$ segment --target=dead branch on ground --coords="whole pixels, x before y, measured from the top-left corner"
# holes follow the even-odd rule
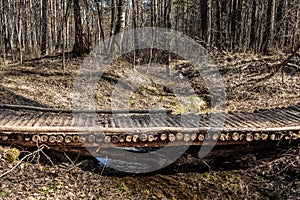
[[[45,145],[41,145],[37,150],[33,152],[28,154],[25,156],[15,165],[9,170],[4,173],[0,175],[0,179],[1,178],[7,175],[13,171],[15,169],[26,159],[32,156],[34,157],[34,156],[40,152],[44,153],[43,152],[44,147],[45,148],[49,148],[49,147]]]

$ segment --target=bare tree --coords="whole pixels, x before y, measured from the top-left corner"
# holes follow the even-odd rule
[[[274,0],[268,0],[267,12],[266,21],[266,26],[263,38],[262,48],[262,52],[266,54],[268,53],[270,42],[272,42],[271,38],[273,26],[273,16],[272,12],[274,3]]]
[[[81,15],[81,11],[79,3],[79,0],[73,0],[74,15],[75,31],[75,44],[74,42],[72,53],[77,56],[79,56],[85,53],[88,53],[89,50],[88,49],[85,45],[83,35],[82,20]]]
[[[42,0],[42,14],[41,20],[42,20],[41,24],[42,28],[42,33],[41,38],[42,36],[41,43],[41,55],[45,55],[47,53],[47,49],[48,33],[48,0]]]

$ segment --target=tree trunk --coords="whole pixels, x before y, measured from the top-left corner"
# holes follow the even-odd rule
[[[207,38],[208,22],[208,0],[201,0],[200,2],[202,3],[201,8],[201,23],[202,39],[203,41],[207,42]]]
[[[115,34],[117,34],[124,30],[125,24],[125,5],[124,0],[118,0],[117,9],[117,16],[115,28]]]
[[[220,1],[222,0],[217,0],[216,3],[216,23],[217,29],[215,38],[216,46],[219,49],[221,49],[221,40],[222,42],[221,34],[222,30],[221,29],[221,3]]]
[[[65,11],[65,9],[62,9],[61,10],[61,15],[63,16],[61,22],[61,28],[60,26],[57,34],[57,40],[55,48],[56,50],[62,47],[62,27],[65,26],[67,27],[67,25],[69,17],[71,4],[72,0],[68,0],[67,5],[68,6],[61,6],[64,8],[66,7],[66,12]],[[61,4],[65,5],[66,4],[62,2]],[[66,0],[62,0],[64,1]],[[65,12],[65,14],[63,13]]]
[[[115,8],[116,4],[115,1],[117,0],[111,0],[111,17],[110,32],[110,38],[109,45],[107,49],[108,49],[108,52],[110,52],[112,47],[113,41],[113,40],[112,36],[114,35],[115,21],[115,13],[116,9]]]
[[[104,44],[105,40],[105,37],[103,28],[102,23],[102,0],[101,2],[101,11],[100,8],[98,1],[96,4],[98,15],[99,28],[100,30],[99,29],[100,36],[102,39],[102,41],[105,48],[105,42]],[[100,40],[99,41],[100,43]]]
[[[240,47],[243,45],[239,42],[241,41],[241,37],[243,33],[242,30],[242,26],[246,23],[242,17],[243,9],[243,0],[238,0],[238,2],[237,9],[238,7],[236,19],[237,23],[239,23],[239,25],[237,29],[236,28],[235,38],[235,42],[236,46]]]
[[[251,21],[251,28],[250,39],[250,43],[249,48],[253,50],[255,49],[254,45],[256,41],[256,11],[257,7],[256,0],[253,0],[252,6]]]
[[[272,19],[273,13],[272,14],[273,6],[273,0],[268,0],[267,14],[266,21],[266,27],[263,38],[262,48],[262,52],[265,54],[267,54],[269,49],[270,41],[273,41],[271,40],[272,30],[272,23],[273,23]]]
[[[17,33],[18,37],[18,44],[19,54],[19,58],[20,64],[23,64],[23,60],[22,47],[22,10],[23,10],[21,2],[20,3],[18,6],[18,22],[16,26]]]
[[[208,48],[212,47],[211,46],[211,40],[212,24],[212,2],[211,0],[207,0],[207,37],[206,37]]]
[[[283,17],[284,1],[285,0],[278,0],[278,5],[276,19],[276,23],[275,36],[275,40],[277,44],[277,46],[283,47],[281,40],[282,42],[282,39],[281,38],[283,34],[282,33],[282,28],[284,25],[284,23],[282,21]]]
[[[8,37],[9,33],[7,27],[7,16],[6,11],[8,11],[7,6],[8,2],[7,4],[6,0],[2,0],[2,14],[1,19],[2,27],[3,47],[3,57],[5,61],[6,59],[9,43],[9,39]]]
[[[85,53],[89,53],[88,47],[85,46],[83,36],[82,20],[81,15],[80,9],[79,0],[73,0],[74,15],[75,27],[75,44],[74,42],[72,53],[76,56],[80,56]]]
[[[43,55],[47,54],[47,45],[48,29],[48,16],[47,12],[48,6],[48,0],[42,0],[42,15],[41,19],[42,19],[41,25],[42,31],[41,29],[42,34],[41,47],[41,55]]]

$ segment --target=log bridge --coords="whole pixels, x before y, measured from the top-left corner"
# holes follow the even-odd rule
[[[226,116],[226,121],[218,134],[209,134],[210,126],[211,123],[209,114],[190,115],[175,115],[170,113],[170,111],[152,110],[147,110],[113,111],[101,111],[83,110],[79,111],[63,109],[44,108],[38,107],[16,105],[0,104],[0,144],[5,145],[18,145],[26,147],[35,147],[39,145],[44,144],[52,149],[67,152],[73,152],[84,155],[90,155],[90,149],[96,150],[109,148],[113,145],[122,148],[126,147],[145,148],[160,148],[168,144],[172,146],[187,145],[199,146],[204,145],[206,140],[215,141],[217,146],[221,149],[227,147],[231,149],[237,146],[242,146],[246,148],[250,146],[269,145],[275,145],[281,142],[286,143],[299,143],[300,139],[300,104],[287,107],[264,110],[259,110],[252,112],[229,112]],[[198,119],[196,123],[189,119]]]

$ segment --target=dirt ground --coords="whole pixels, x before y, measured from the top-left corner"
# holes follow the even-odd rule
[[[31,153],[21,148],[21,156],[16,160],[9,162],[2,152],[0,160],[0,199],[146,199],[238,199],[242,198],[251,199],[300,199],[300,146],[295,146],[285,149],[278,148],[264,152],[242,155],[236,155],[212,161],[203,161],[186,155],[175,163],[168,167],[155,173],[139,175],[119,173],[98,164],[95,159],[66,154],[54,153],[48,150]],[[300,102],[300,58],[296,57],[291,61],[292,65],[284,68],[270,78],[257,81],[274,71],[274,66],[284,59],[285,55],[280,55],[264,57],[259,55],[239,54],[232,55],[215,55],[215,61],[222,76],[226,91],[228,111],[250,111],[292,105]],[[24,62],[23,66],[16,63],[1,63],[0,68],[0,103],[30,105],[46,107],[72,108],[72,100],[73,84],[83,59],[73,58],[68,58],[66,68],[62,68],[60,56]],[[156,109],[161,108],[171,109],[177,112],[182,112],[175,96],[165,88],[154,82],[150,82],[137,90],[129,101],[130,108]],[[134,66],[124,61],[117,61],[105,72],[94,95],[96,109],[109,109],[111,92],[118,80],[123,77],[125,72]],[[202,79],[189,65],[179,65],[185,69],[184,74],[190,81],[198,96],[195,104],[200,105],[196,112],[208,112],[210,100],[209,92]],[[10,170],[15,164],[20,164],[7,175],[2,178],[1,175]]]

